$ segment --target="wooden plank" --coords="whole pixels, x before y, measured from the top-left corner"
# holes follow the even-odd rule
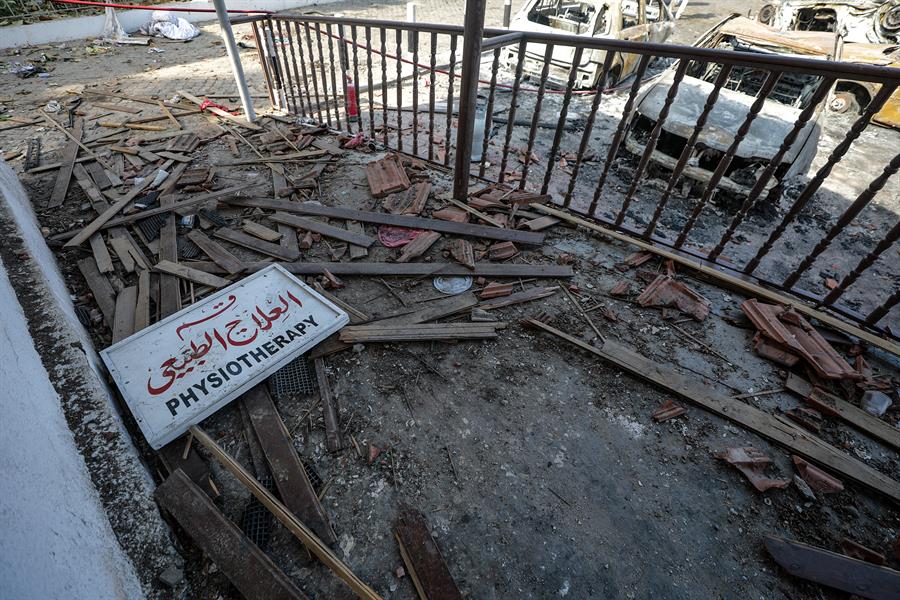
[[[240,260],[222,246],[197,229],[194,229],[186,236],[193,242],[218,265],[230,274],[237,274],[243,271],[244,267]]]
[[[92,101],[91,105],[102,109],[131,114],[138,114],[142,111],[140,109],[129,107],[124,105]]]
[[[351,324],[358,324],[370,321],[370,317],[326,290],[323,287],[318,281],[315,281],[313,285],[317,292],[331,302],[335,304],[349,314]]]
[[[223,166],[240,166],[264,163],[270,164],[298,161],[319,157],[325,155],[327,151],[321,150],[305,150],[291,154],[274,156],[260,156],[256,158],[252,158],[219,162],[218,165]]]
[[[900,572],[886,567],[877,565],[819,548],[773,536],[766,536],[765,543],[767,549],[777,563],[791,575],[846,592],[854,596],[876,600],[900,600]]]
[[[287,261],[293,261],[299,258],[299,251],[293,251],[272,243],[263,241],[248,235],[242,232],[227,228],[220,228],[213,234],[217,238],[222,239],[258,252],[267,255]]]
[[[135,268],[150,269],[142,253],[135,247],[132,239],[127,236],[120,236],[118,237],[110,237],[109,241],[121,263],[124,269],[128,272],[134,272]]]
[[[165,151],[158,151],[154,153],[160,157],[166,159],[170,159],[176,162],[185,163],[190,163],[193,159],[193,157],[187,156],[177,153]]]
[[[281,265],[294,274],[311,275],[323,274],[326,269],[334,275],[341,276],[462,276],[470,275],[500,278],[547,278],[570,277],[574,275],[572,268],[566,265],[540,264],[535,265],[496,263],[477,263],[474,271],[455,263],[350,263],[329,262],[325,263],[290,263]],[[250,271],[258,270],[270,264],[257,262],[246,265]]]
[[[282,235],[278,232],[252,221],[247,220],[243,220],[241,224],[241,229],[246,233],[265,241],[275,243],[280,242]]]
[[[205,446],[213,457],[230,472],[289,530],[324,564],[328,567],[339,577],[363,600],[381,600],[380,596],[354,574],[314,532],[289,510],[239,463],[227,453],[207,434],[197,426],[192,426],[190,430],[196,440]]]
[[[181,295],[179,279],[174,275],[163,273],[160,277],[160,319],[163,319],[181,309]],[[174,215],[169,215],[160,232],[159,245],[159,262],[166,261],[173,263],[178,263],[177,236],[176,219]],[[174,199],[167,195],[160,198],[160,205],[170,208],[174,205]]]
[[[451,574],[439,547],[432,536],[427,522],[421,513],[409,507],[404,507],[395,527],[395,535],[402,557],[419,596],[423,600],[462,600],[462,596]]]
[[[337,538],[310,482],[291,439],[263,383],[252,388],[240,398],[246,408],[255,432],[268,462],[277,488],[288,509],[306,523],[319,538],[330,544],[336,542]]]
[[[134,326],[134,331],[138,332],[150,325],[150,271],[145,269],[141,269],[138,275],[137,296],[135,309]]]
[[[104,190],[112,187],[112,183],[109,179],[105,170],[102,165],[95,161],[89,161],[84,163],[84,167],[89,175],[90,178],[99,190]]]
[[[428,303],[428,306],[417,311],[377,320],[371,322],[372,325],[407,325],[425,323],[464,311],[478,304],[478,300],[472,292],[461,294],[444,298]]]
[[[507,323],[453,323],[449,324],[437,323],[438,324],[396,325],[381,326],[373,324],[369,325],[349,326],[342,329],[339,336],[340,341],[347,343],[360,343],[441,340],[478,339],[488,339],[497,337],[496,329],[505,327]]]
[[[277,212],[269,216],[269,219],[277,223],[281,223],[303,230],[315,232],[327,237],[344,241],[362,247],[367,248],[375,243],[375,239],[364,234],[356,233],[312,219],[300,217],[282,212]]]
[[[164,117],[168,119],[175,127],[177,129],[183,129],[182,125],[172,113],[166,105],[161,101],[156,101]]]
[[[482,212],[464,203],[449,197],[447,200],[453,205],[467,212],[497,228],[503,228],[504,225]]]
[[[169,475],[180,469],[187,477],[205,492],[210,498],[215,499],[220,495],[218,490],[212,481],[211,474],[206,462],[197,451],[192,436],[188,433],[162,447],[157,453]]]
[[[115,313],[115,293],[113,287],[105,276],[99,271],[96,263],[92,257],[89,257],[78,261],[77,266],[84,277],[96,303],[99,307],[106,323],[111,329],[113,325]]]
[[[422,255],[429,250],[432,245],[441,237],[441,234],[433,231],[424,231],[418,235],[410,242],[404,246],[400,254],[396,259],[396,263],[405,263]]]
[[[711,277],[719,283],[755,297],[790,306],[807,316],[814,318],[824,324],[866,341],[895,355],[900,356],[900,344],[873,334],[824,312],[809,306],[795,298],[788,297],[783,294],[765,288],[719,270],[677,253],[655,246],[648,242],[640,240],[570,214],[561,210],[539,205],[530,205],[534,209],[613,238],[628,243]]]
[[[93,255],[98,267],[98,270],[102,273],[112,273],[114,270],[112,259],[102,236],[100,233],[95,233],[89,240]]]
[[[330,207],[311,202],[297,202],[264,198],[236,198],[225,201],[231,205],[273,210],[310,215],[419,229],[423,229],[456,235],[501,240],[530,245],[541,245],[546,236],[542,233],[505,229],[488,226],[426,218],[358,210],[340,207]]]
[[[779,418],[714,390],[708,382],[699,382],[696,375],[687,375],[642,356],[608,339],[601,349],[534,319],[526,319],[525,324],[548,332],[619,367],[637,377],[649,381],[664,389],[744,427],[823,467],[883,494],[896,502],[900,503],[900,483],[844,453],[785,419]]]
[[[232,522],[215,506],[210,498],[181,470],[177,470],[158,487],[154,494],[159,503],[179,524],[247,600],[301,600],[307,598],[276,565]]]
[[[548,297],[554,294],[560,289],[558,286],[544,288],[538,287],[524,291],[514,293],[508,296],[481,301],[477,307],[483,310],[492,310],[515,304],[526,302]]]
[[[281,236],[279,244],[286,250],[290,252],[299,252],[299,243],[297,233],[297,231],[293,228],[284,224],[278,223],[277,228],[278,232]]]
[[[112,333],[112,342],[115,343],[126,338],[134,333],[135,310],[137,299],[137,286],[130,286],[123,289],[116,297],[115,310],[115,318]]]
[[[367,247],[350,243],[349,250],[351,260],[354,260],[368,256],[368,251]],[[357,235],[365,236],[364,226],[360,223],[356,221],[347,221],[346,226],[347,230]]]
[[[96,219],[76,233],[69,241],[64,244],[64,247],[71,247],[80,245],[98,231],[111,219],[126,206],[130,203],[152,184],[152,177],[147,177],[142,183],[134,187],[126,194],[113,203],[109,208],[99,215]]]
[[[230,285],[231,281],[184,265],[165,260],[161,260],[153,267],[156,271],[179,277],[198,284],[212,287],[218,289]]]
[[[852,404],[822,389],[813,387],[809,382],[790,372],[786,381],[785,386],[788,390],[805,399],[815,394],[814,400],[815,404],[821,411],[843,420],[876,439],[888,444],[896,449],[900,449],[900,430]],[[822,410],[821,405],[827,406],[828,410]]]
[[[62,155],[62,166],[58,172],[50,198],[46,204],[46,208],[55,208],[61,206],[65,200],[71,179],[76,160],[83,131],[83,119],[77,118],[72,133],[72,139],[65,145]]]
[[[209,107],[205,109],[220,117],[246,128],[256,131],[262,131],[263,128],[244,119],[233,115],[223,110],[216,107]],[[182,90],[177,90],[177,93],[182,97],[199,106],[203,104],[203,101],[199,98]]]
[[[330,452],[339,452],[344,446],[344,442],[340,426],[339,411],[337,400],[332,393],[328,380],[323,359],[320,357],[313,360],[314,364],[322,408],[326,434],[326,449]]]

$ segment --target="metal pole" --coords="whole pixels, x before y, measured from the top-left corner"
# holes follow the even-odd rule
[[[503,19],[502,24],[504,28],[509,29],[511,20],[511,12],[512,0],[504,0],[503,11]]]
[[[407,23],[416,23],[416,14],[417,6],[415,2],[406,2],[406,11]],[[414,31],[409,30],[407,33],[407,53],[412,54],[415,49],[416,39]]]
[[[245,78],[230,22],[227,14],[224,0],[213,0],[227,54],[231,64],[233,73],[243,107],[245,116],[248,122],[256,122],[256,117],[248,87]]]
[[[481,57],[481,50],[486,4],[486,0],[467,0],[464,24],[463,52],[456,147],[453,196],[460,201],[467,197],[470,171],[478,85]]]

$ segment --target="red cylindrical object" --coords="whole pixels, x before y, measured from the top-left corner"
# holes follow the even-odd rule
[[[357,98],[357,91],[355,83],[349,75],[347,77],[347,115],[349,120],[354,121],[358,120],[359,116],[359,108]]]

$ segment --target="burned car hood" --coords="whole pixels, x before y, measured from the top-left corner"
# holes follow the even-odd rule
[[[771,100],[767,100],[738,149],[737,156],[747,159],[771,159],[778,150],[783,140],[791,130],[801,110]],[[724,152],[728,150],[746,117],[755,98],[742,93],[723,88],[698,139],[698,144]],[[690,137],[703,110],[708,96],[714,86],[710,83],[691,77],[684,77],[663,127],[666,132],[686,139]],[[674,74],[669,72],[643,90],[636,112],[656,122],[664,104]],[[783,162],[793,162],[809,145],[815,152],[815,145],[807,142],[818,140],[819,128],[816,116],[808,122],[785,157]]]

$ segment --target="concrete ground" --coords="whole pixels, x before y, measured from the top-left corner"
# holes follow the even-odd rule
[[[416,598],[409,576],[396,577],[401,562],[391,529],[402,502],[424,511],[461,590],[470,598],[823,598],[843,596],[784,575],[763,551],[762,537],[774,533],[837,551],[843,535],[883,552],[897,539],[900,514],[892,504],[847,481],[847,491],[808,502],[793,487],[761,494],[712,454],[732,446],[754,445],[776,460],[771,473],[789,478],[793,472],[788,452],[691,405],[685,417],[655,425],[649,415],[670,396],[551,338],[522,329],[517,322],[542,310],[554,316],[554,326],[589,340],[593,333],[560,293],[537,303],[501,310],[499,316],[511,326],[495,341],[452,344],[368,345],[362,352],[346,352],[328,359],[331,380],[341,405],[341,423],[365,453],[369,444],[385,449],[374,465],[351,449],[335,456],[325,452],[322,419],[306,397],[280,401],[278,407],[298,449],[327,483],[323,503],[338,532],[340,552],[351,568],[386,598]],[[641,308],[630,301],[645,284],[636,270],[622,273],[614,265],[634,249],[557,226],[542,249],[526,253],[528,262],[555,261],[560,254],[575,255],[576,283],[583,306],[600,303],[618,317],[614,323],[591,313],[603,332],[661,363],[697,374],[724,394],[742,394],[781,387],[780,370],[752,353],[752,332],[734,325],[743,298],[680,273],[682,280],[712,301],[712,313],[705,322],[677,325],[724,357],[715,356],[671,325],[682,316]],[[161,54],[139,47],[123,47],[88,56],[82,43],[3,56],[6,64],[42,53],[55,57],[49,78],[21,80],[0,74],[0,98],[13,114],[32,116],[34,108],[95,86],[134,95],[168,97],[181,89],[204,95],[232,95],[234,88],[215,27],[207,25],[202,36],[190,44],[160,44]],[[287,532],[276,527],[270,555],[312,598],[350,598],[350,593],[321,564],[311,564]],[[354,154],[321,178],[321,201],[358,207],[372,203],[361,166],[378,155]],[[845,426],[831,421],[821,437],[897,479],[900,475],[897,454]],[[187,584],[180,597],[215,600],[239,597],[223,575],[185,541]],[[377,282],[350,278],[338,296],[375,317],[404,308]],[[745,11],[757,3],[692,3],[673,41],[689,42],[731,10]],[[230,406],[203,424],[230,453],[248,461],[237,409]],[[404,3],[347,3],[323,5],[319,10],[357,16],[404,19]],[[212,464],[226,514],[238,522],[249,500],[246,489]],[[419,20],[461,23],[461,3],[419,3]],[[428,281],[395,281],[405,302],[423,301],[437,294]],[[65,213],[41,213],[42,224],[56,231],[83,217],[76,203],[67,203]],[[53,186],[53,175],[22,177],[38,209]],[[798,405],[798,401],[780,392],[747,401],[772,413]],[[20,148],[39,129],[23,128],[0,134],[3,152]],[[255,94],[265,94],[254,50],[246,50],[244,62]],[[69,258],[61,256],[61,265],[73,294],[85,289]],[[225,144],[215,144],[202,156],[209,165],[231,157]],[[896,377],[895,366],[877,355],[866,357],[879,373]],[[55,131],[40,131],[48,153],[64,144]],[[610,289],[624,279],[631,289],[624,300],[609,296]],[[449,189],[448,177],[432,171],[437,196]],[[490,4],[487,22],[499,25],[502,3]],[[108,332],[93,331],[98,350],[108,344]],[[369,260],[390,258],[394,253],[378,247]],[[641,269],[652,273],[664,267],[654,260]],[[307,259],[327,259],[319,247]],[[256,168],[226,174],[240,179]],[[440,245],[431,254],[441,261]]]

